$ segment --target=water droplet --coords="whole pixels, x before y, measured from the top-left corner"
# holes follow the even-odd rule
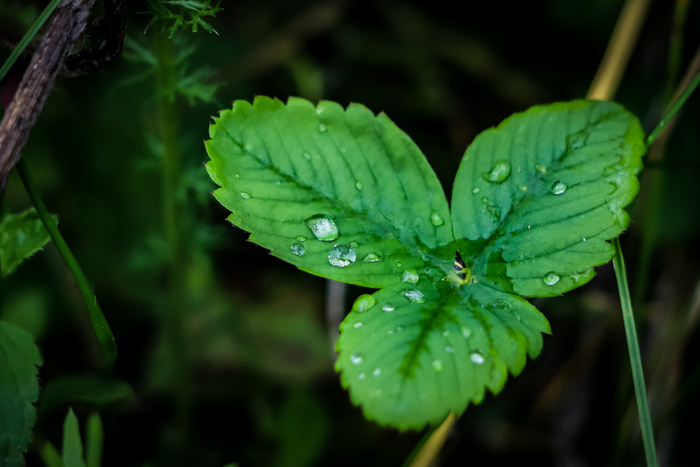
[[[543,281],[546,285],[550,285],[550,286],[555,284],[560,281],[560,276],[557,274],[553,272],[549,272],[543,277]]]
[[[359,245],[358,242],[352,241],[351,243],[350,241],[350,245],[352,248],[356,248]]]
[[[403,329],[403,327],[401,326],[397,326],[396,329],[397,332],[401,332]]]
[[[352,308],[354,311],[361,312],[366,312],[376,304],[376,300],[372,295],[366,294],[361,294],[355,301]]]
[[[275,185],[278,186],[282,185],[281,184],[281,181],[277,180],[276,182],[275,180]]]
[[[321,132],[325,132],[327,129],[326,125],[322,123],[320,125],[319,123],[318,130]]]
[[[474,194],[477,194],[481,191],[479,187],[476,187],[472,189],[472,193]]]
[[[423,293],[416,289],[407,289],[409,290],[405,290],[401,293],[412,303],[424,303],[425,299]]]
[[[319,106],[316,110],[316,113],[320,115],[325,109],[320,107]]]
[[[491,303],[491,307],[503,310],[508,310],[511,308],[509,303],[504,299],[496,299]]]
[[[585,242],[586,242],[586,238],[582,238],[582,241]]]
[[[297,241],[302,242],[306,241],[308,239],[304,236],[297,236],[296,239]]]
[[[358,191],[361,191],[363,187],[362,183],[358,181],[358,182],[355,183],[355,186]]]
[[[467,327],[465,326],[461,328],[462,334],[464,338],[469,338],[471,334],[471,330]]]
[[[402,263],[401,262],[397,262],[396,265],[396,267],[401,267],[402,265]]]
[[[249,143],[245,145],[245,148],[248,153],[253,152],[254,148],[252,144]]]
[[[454,352],[454,348],[450,346],[446,346],[445,349],[445,351],[449,353],[453,353]]]
[[[440,371],[443,369],[443,365],[441,361],[437,359],[432,362],[432,365],[435,370],[436,371]]]
[[[519,321],[523,320],[522,319],[520,315],[516,312],[513,313],[513,314],[515,318]]]
[[[353,353],[350,358],[351,362],[356,365],[361,363],[363,360],[359,353]]]
[[[482,204],[488,204],[489,201],[487,197],[482,197],[481,200]]]
[[[340,152],[344,154],[347,152],[346,148],[340,148]]]
[[[305,152],[304,157],[308,160],[310,160],[312,156],[310,154],[306,153]]]
[[[240,174],[235,174],[235,178],[240,178]]]
[[[373,375],[376,377],[380,376],[381,372],[381,369],[380,368],[376,368],[373,372]]]
[[[439,226],[444,224],[444,220],[442,218],[436,211],[432,211],[430,218],[431,219],[431,223],[436,226]]]
[[[357,329],[363,326],[363,323],[361,322],[358,322],[354,323],[353,327],[356,329]]]
[[[568,187],[563,183],[559,181],[558,181],[553,184],[551,188],[551,192],[556,195],[560,195],[564,193]]]
[[[251,198],[250,194],[249,194],[245,192],[240,192],[239,195],[244,199],[249,199]]]
[[[537,164],[533,167],[536,168],[534,169],[544,174],[547,172],[547,168],[548,167]]]
[[[483,174],[483,178],[489,182],[494,183],[502,183],[509,177],[511,170],[510,164],[506,161],[501,160],[496,162],[494,166],[487,173]]]
[[[394,334],[394,330],[387,330],[387,333],[385,334],[389,335]]]
[[[329,263],[333,266],[341,268],[348,266],[354,263],[356,259],[356,254],[354,248],[347,244],[340,243],[333,246],[330,250],[328,254]]]
[[[365,379],[365,374],[364,372],[360,372],[358,375],[358,379],[363,380]]]
[[[381,257],[375,253],[370,252],[363,258],[363,262],[367,263],[378,262],[382,261]]]
[[[419,277],[415,270],[407,270],[403,272],[402,277],[402,282],[405,282],[411,284],[415,284],[419,281]]]
[[[305,248],[302,244],[298,243],[294,243],[294,244],[290,246],[290,249],[293,254],[297,256],[302,256],[305,252]]]
[[[332,241],[338,238],[339,234],[337,227],[334,221],[329,217],[321,214],[317,214],[309,218],[304,221],[307,226],[318,240],[327,241]]]
[[[448,337],[450,335],[449,331],[443,331],[442,334],[444,337]]]
[[[521,185],[520,184],[519,189],[523,191],[527,191],[528,189],[527,185]]]
[[[470,359],[473,363],[478,364],[483,364],[485,360],[483,356],[478,352],[474,352],[470,355]]]
[[[390,312],[394,311],[395,307],[394,306],[391,302],[386,302],[384,306],[383,305],[382,310],[386,312]]]

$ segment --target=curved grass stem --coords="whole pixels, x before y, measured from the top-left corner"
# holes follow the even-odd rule
[[[105,317],[98,303],[95,295],[85,275],[59,231],[55,223],[43,202],[34,184],[24,160],[20,159],[17,165],[17,169],[29,196],[41,220],[60,254],[73,276],[87,306],[90,317],[97,336],[108,364],[113,364],[117,355],[117,347],[114,337]]]

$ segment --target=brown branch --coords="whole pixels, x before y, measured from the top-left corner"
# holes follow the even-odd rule
[[[0,125],[0,193],[4,189],[8,177],[20,157],[31,130],[41,112],[53,86],[57,74],[61,68],[65,58],[69,55],[76,40],[84,28],[95,0],[66,0],[56,10],[47,31],[41,41],[21,81],[13,99]]]

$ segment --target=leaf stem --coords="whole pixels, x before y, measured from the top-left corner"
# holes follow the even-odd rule
[[[664,129],[666,126],[673,118],[700,83],[700,72],[695,75],[695,76],[690,84],[681,95],[662,119],[654,130],[650,133],[645,142],[648,148],[654,142]]]
[[[454,412],[450,412],[447,417],[440,426],[436,428],[425,438],[423,443],[418,445],[420,450],[411,458],[410,467],[428,467],[433,465],[435,459],[441,450],[446,441],[448,436],[456,422],[457,418]]]
[[[0,82],[4,77],[36,34],[53,12],[62,0],[52,0],[50,4],[45,8],[24,36],[13,50],[10,55],[0,68]]]
[[[97,336],[108,364],[113,364],[117,356],[117,347],[114,337],[105,317],[98,303],[95,295],[87,279],[61,234],[42,200],[23,159],[19,159],[17,166],[18,171],[27,192],[41,220],[60,254],[73,276],[87,306],[90,317]]]
[[[640,353],[634,318],[627,280],[626,269],[620,244],[619,237],[613,239],[613,245],[616,251],[613,261],[621,303],[623,319],[636,397],[638,402],[638,410],[647,464],[648,467],[657,467],[657,462],[652,423],[648,403]]]

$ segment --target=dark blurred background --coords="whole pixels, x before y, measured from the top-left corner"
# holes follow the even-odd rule
[[[127,45],[114,65],[88,76],[59,79],[23,153],[48,207],[61,218],[59,227],[90,280],[116,338],[120,354],[114,370],[100,367],[100,351],[76,286],[52,244],[5,280],[3,318],[20,324],[36,336],[46,362],[40,372],[42,391],[29,466],[42,465],[37,452],[43,439],[60,446],[62,420],[71,404],[83,424],[90,411],[98,410],[105,424],[105,466],[219,466],[236,461],[241,466],[311,466],[402,465],[422,435],[402,433],[367,422],[350,402],[335,373],[326,318],[326,281],[295,269],[246,240],[247,234],[225,222],[226,212],[209,194],[215,187],[202,166],[208,159],[203,145],[211,118],[234,101],[262,95],[362,103],[376,112],[385,111],[423,150],[449,195],[463,150],[478,133],[528,106],[585,97],[624,2],[617,0],[549,0],[485,2],[401,1],[222,0],[223,11],[205,18],[219,34],[179,30],[169,41],[177,60],[176,121],[181,174],[175,194],[163,189],[164,146],[159,128],[159,90],[156,85],[157,42],[167,35],[158,22],[143,33],[151,17],[147,1],[128,2]],[[552,323],[541,354],[497,396],[489,395],[480,406],[469,407],[456,426],[438,460],[438,465],[505,465],[515,463],[565,466],[644,465],[643,454],[614,273],[608,264],[590,284],[563,297],[534,301]],[[698,233],[700,99],[692,97],[661,154],[655,156],[642,175],[642,194],[629,210],[634,220],[623,241],[635,303],[661,465],[697,465],[694,449],[700,375],[698,329]],[[700,8],[696,1],[656,1],[652,4],[616,99],[639,117],[648,132],[656,125],[680,76],[700,42]],[[183,250],[179,262],[179,311],[173,313],[173,274],[163,210],[164,199],[175,195]],[[18,213],[30,205],[18,176],[10,178],[2,209]],[[14,7],[32,21],[43,4],[2,0],[1,26]],[[674,23],[682,47],[675,65],[668,60]],[[363,289],[348,288],[346,310]],[[687,4],[683,29],[673,12]],[[10,53],[0,48],[0,62]]]

